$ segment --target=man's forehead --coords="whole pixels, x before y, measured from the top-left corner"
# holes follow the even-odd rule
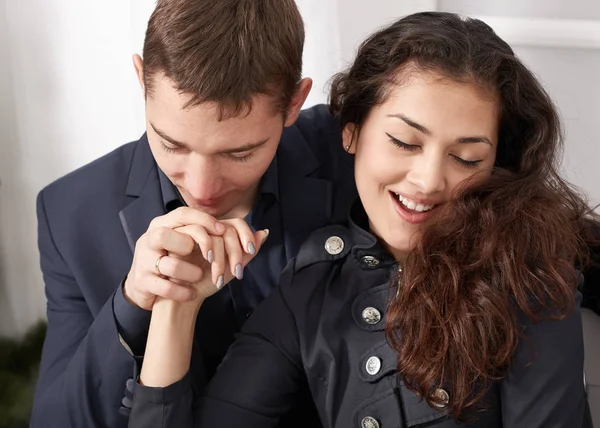
[[[263,118],[257,118],[251,115],[237,117],[224,120],[219,120],[213,115],[202,110],[202,106],[193,109],[162,114],[158,111],[148,115],[148,128],[164,140],[172,144],[200,152],[219,152],[244,149],[249,150],[257,147],[274,139],[279,139],[283,128],[283,120],[277,117]]]
[[[180,91],[172,80],[160,73],[153,81],[153,89],[147,95],[147,102],[159,108],[184,113],[189,113],[213,118],[216,122],[225,121],[250,122],[264,120],[283,116],[278,106],[278,100],[273,96],[258,93],[245,100],[229,100],[217,101],[213,100],[199,101],[197,95]]]

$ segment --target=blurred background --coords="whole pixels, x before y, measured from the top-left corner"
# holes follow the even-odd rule
[[[146,24],[155,0],[105,0],[98,2],[75,0],[0,0],[0,337],[21,337],[34,322],[44,317],[45,301],[36,245],[35,195],[44,185],[126,142],[138,139],[144,131],[142,94],[134,75],[131,54],[141,51]],[[585,191],[593,203],[600,203],[600,154],[598,150],[600,110],[600,0],[383,0],[298,0],[306,24],[305,75],[315,79],[315,86],[306,106],[326,102],[327,80],[352,59],[357,45],[372,30],[402,15],[424,10],[452,11],[483,18],[510,44],[539,77],[558,105],[566,127],[565,175],[576,185]]]

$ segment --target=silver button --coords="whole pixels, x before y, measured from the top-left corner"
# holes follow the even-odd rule
[[[376,258],[372,256],[366,255],[367,256],[363,256],[361,260],[363,264],[364,264],[369,267],[374,267],[378,265],[379,265],[380,261]]]
[[[325,247],[326,251],[330,254],[333,255],[337,255],[341,253],[343,251],[344,247],[344,242],[340,237],[336,236],[332,236],[326,240]]]
[[[367,416],[362,419],[361,423],[361,427],[364,428],[380,428],[380,424],[379,423],[375,418],[368,416]]]
[[[381,369],[381,361],[378,357],[374,356],[372,356],[367,360],[366,365],[366,370],[368,374],[373,376],[377,374]]]
[[[432,393],[433,405],[439,408],[443,408],[447,406],[449,402],[450,398],[448,392],[441,388],[438,388]]]
[[[381,320],[381,314],[376,308],[370,307],[368,307],[363,310],[362,315],[363,320],[368,324],[373,325],[378,324]]]

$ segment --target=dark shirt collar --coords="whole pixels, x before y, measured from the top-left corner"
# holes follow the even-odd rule
[[[179,207],[186,205],[178,190],[172,183],[163,171],[157,166],[162,197],[163,202],[165,210],[167,213]]]
[[[157,165],[163,203],[166,212],[169,212],[181,206],[186,206],[185,202],[177,189],[162,170]],[[279,201],[279,194],[278,171],[277,156],[275,156],[262,178],[259,184],[259,199],[265,195],[272,195],[276,201]]]

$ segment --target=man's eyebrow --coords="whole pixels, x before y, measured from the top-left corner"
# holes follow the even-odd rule
[[[246,152],[260,147],[267,143],[269,139],[265,139],[255,143],[248,143],[241,146],[229,149],[225,149],[218,152],[218,153],[223,154],[234,154]],[[157,135],[171,144],[180,148],[189,149],[188,145],[169,136],[163,131],[156,127],[150,122],[151,127]]]
[[[268,139],[265,139],[255,143],[248,143],[238,147],[219,151],[219,153],[224,154],[236,154],[245,152],[253,150],[258,148],[264,145],[268,142]]]
[[[163,139],[172,144],[181,148],[189,149],[188,148],[187,144],[184,143],[177,140],[169,136],[163,131],[156,127],[150,121],[150,125],[156,134],[160,136]]]

